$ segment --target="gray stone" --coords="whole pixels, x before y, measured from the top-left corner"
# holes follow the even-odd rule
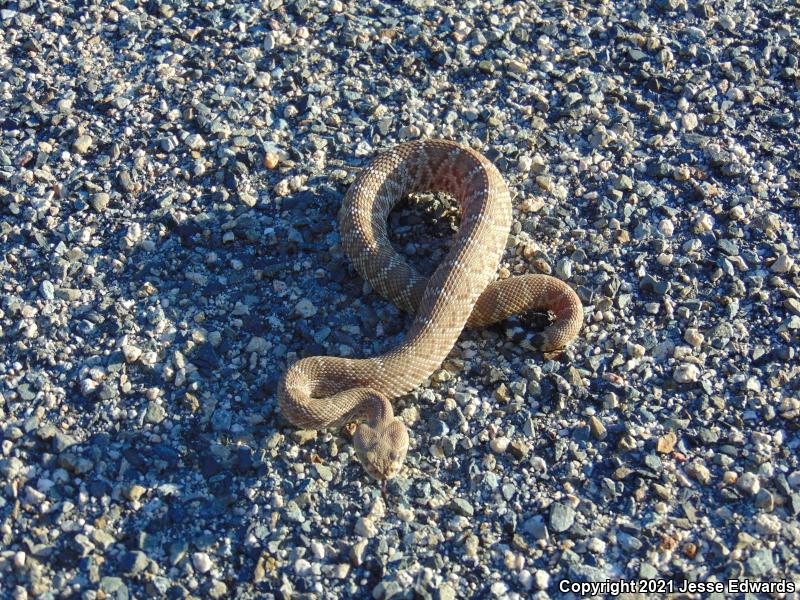
[[[41,282],[39,290],[40,290],[40,293],[45,300],[53,300],[55,297],[55,289],[53,284],[49,280],[45,280]]]
[[[91,136],[84,134],[77,137],[72,146],[73,151],[79,154],[86,154],[89,150],[93,144],[93,140]]]
[[[58,430],[55,434],[52,439],[54,449],[59,453],[76,444],[77,440],[72,436],[62,432]]]
[[[143,571],[149,565],[149,559],[145,553],[141,551],[127,551],[120,556],[119,567],[122,573],[134,576]]]
[[[92,208],[99,213],[104,211],[107,207],[110,201],[110,194],[103,192],[99,192],[101,193],[94,194],[91,201]]]
[[[158,401],[149,401],[145,416],[145,421],[152,424],[160,424],[166,417],[166,412],[163,406]]]
[[[460,498],[456,498],[451,501],[450,506],[453,511],[457,514],[468,517],[472,517],[474,514],[474,509],[472,505],[467,501]]]
[[[330,467],[322,464],[315,463],[314,467],[317,472],[319,476],[323,481],[329,482],[334,478],[333,472]]]
[[[763,577],[769,574],[775,567],[772,552],[767,549],[763,549],[754,552],[747,560],[745,564],[748,574],[754,577]]]
[[[570,528],[574,522],[575,516],[575,512],[573,508],[560,502],[555,502],[550,506],[549,525],[552,530],[559,533],[563,532]]]

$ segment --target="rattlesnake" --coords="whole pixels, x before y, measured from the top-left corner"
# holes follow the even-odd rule
[[[357,176],[346,195],[339,214],[342,246],[360,274],[379,293],[416,317],[402,344],[385,354],[364,360],[322,356],[307,357],[292,364],[278,385],[278,402],[284,416],[298,428],[320,429],[362,419],[354,435],[355,452],[369,474],[384,482],[398,473],[408,449],[408,433],[403,423],[394,416],[390,400],[423,383],[442,364],[464,327],[478,327],[505,319],[511,315],[534,310],[554,313],[555,321],[534,339],[543,351],[559,350],[578,334],[584,317],[579,296],[564,282],[546,275],[527,275],[492,281],[505,248],[512,217],[510,195],[500,173],[488,159],[476,151],[445,140],[404,142],[378,157]],[[461,222],[450,252],[429,279],[422,276],[395,251],[387,237],[386,218],[398,200],[409,193],[440,190],[454,197],[460,205]]]

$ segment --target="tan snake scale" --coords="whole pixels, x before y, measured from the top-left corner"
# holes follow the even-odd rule
[[[357,456],[371,476],[384,481],[398,473],[408,449],[408,433],[402,422],[394,416],[390,401],[421,384],[441,365],[465,327],[480,327],[526,311],[550,311],[556,318],[536,339],[542,350],[551,351],[563,347],[579,333],[584,318],[580,299],[566,283],[544,274],[525,275],[493,281],[507,241],[512,215],[510,196],[502,176],[491,162],[476,151],[442,139],[403,143],[376,158],[359,174],[347,192],[339,215],[342,246],[359,273],[376,291],[416,317],[402,344],[381,356],[359,359],[319,356],[305,358],[292,364],[278,386],[278,400],[282,412],[297,428],[318,429],[361,420],[353,441]],[[409,193],[443,191],[458,200],[462,219],[452,248],[430,278],[423,277],[392,247],[387,234],[387,217],[397,201]]]

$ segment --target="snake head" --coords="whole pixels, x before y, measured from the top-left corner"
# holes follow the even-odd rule
[[[356,454],[366,471],[374,478],[383,481],[393,478],[399,471],[407,453],[409,442],[408,432],[404,424],[397,418],[392,419],[374,424],[363,423],[358,426],[353,441]]]

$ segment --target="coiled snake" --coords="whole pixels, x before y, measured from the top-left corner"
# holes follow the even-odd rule
[[[443,139],[403,143],[376,158],[357,176],[346,195],[339,214],[341,242],[357,271],[374,289],[402,309],[416,316],[402,344],[381,356],[359,359],[319,356],[304,358],[292,364],[278,385],[278,402],[284,416],[299,428],[319,429],[359,420],[353,441],[357,456],[369,474],[384,482],[398,473],[408,449],[408,433],[404,424],[394,416],[390,400],[423,383],[443,362],[465,327],[480,327],[526,311],[549,311],[555,315],[554,321],[534,340],[543,351],[559,350],[577,335],[583,323],[583,309],[577,294],[563,281],[537,273],[493,281],[507,241],[512,216],[510,196],[502,176],[491,162],[476,151]],[[462,218],[455,241],[446,257],[429,279],[421,275],[394,250],[387,236],[387,217],[397,201],[407,194],[439,190],[453,196],[459,203]]]

